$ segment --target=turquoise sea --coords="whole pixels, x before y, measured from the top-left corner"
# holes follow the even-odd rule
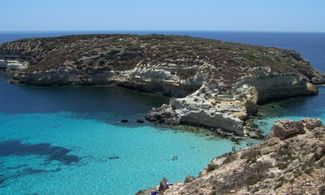
[[[0,194],[133,194],[140,189],[146,188],[157,184],[162,177],[167,177],[171,182],[182,181],[186,175],[197,175],[202,168],[214,157],[231,151],[233,146],[237,148],[245,146],[252,141],[247,140],[238,145],[226,139],[210,137],[202,134],[198,134],[154,126],[147,123],[139,124],[135,122],[154,106],[158,106],[168,101],[166,97],[121,89],[98,87],[35,87],[8,84],[8,78],[4,73],[0,74]],[[185,34],[194,36],[261,45],[281,47],[298,50],[318,68],[325,71],[325,34],[255,33],[195,32],[155,32],[167,34]],[[297,98],[269,104],[261,107],[261,113],[263,117],[257,120],[261,128],[267,133],[272,122],[280,118],[298,119],[304,117],[320,117],[325,123],[325,88],[321,87],[319,96]],[[80,34],[80,32],[40,33],[0,33],[0,43],[26,37],[53,36],[67,34]],[[124,124],[120,123],[120,119],[128,119],[130,123]],[[138,32],[142,34],[154,32]]]
[[[152,126],[148,124],[136,124],[136,120],[141,117],[154,106],[158,106],[168,100],[156,95],[144,94],[127,90],[99,87],[58,87],[46,88],[9,85],[3,74],[0,81],[0,176],[0,188],[1,194],[121,194],[132,194],[138,190],[157,184],[162,176],[167,176],[171,181],[182,180],[188,174],[197,175],[199,171],[212,157],[231,151],[234,142],[224,139],[220,139]],[[129,124],[120,124],[121,118],[130,120]]]

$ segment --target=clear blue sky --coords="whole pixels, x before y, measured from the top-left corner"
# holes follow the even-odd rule
[[[325,0],[1,0],[0,5],[0,31],[49,31],[53,30],[58,31],[83,30],[87,31],[96,30],[178,30],[180,31],[189,30],[245,31],[284,31],[325,32]]]

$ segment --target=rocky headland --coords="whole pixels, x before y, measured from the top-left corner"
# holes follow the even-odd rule
[[[324,74],[316,70],[296,52],[282,49],[255,46],[182,36],[146,35],[80,35],[51,38],[27,39],[6,43],[0,45],[0,59],[4,68],[8,60],[13,60],[27,66],[11,71],[13,82],[34,85],[107,85],[124,87],[149,92],[161,93],[172,97],[169,104],[154,109],[145,117],[148,121],[171,125],[181,124],[206,127],[214,129],[222,130],[242,136],[259,137],[259,132],[246,123],[250,116],[257,113],[259,104],[279,99],[307,95],[316,95],[318,91],[315,85],[325,83],[325,78]]]
[[[261,143],[253,147],[229,153],[214,159],[202,170],[197,178],[190,176],[186,177],[184,183],[177,183],[169,186],[165,178],[160,182],[160,186],[138,192],[137,195],[150,194],[155,191],[159,194],[181,194],[205,194],[262,194],[325,194],[325,128],[319,119],[305,119],[300,121],[279,121],[275,123],[269,136]]]

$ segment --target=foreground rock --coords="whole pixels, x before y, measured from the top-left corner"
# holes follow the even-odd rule
[[[199,177],[191,180],[186,179],[186,182],[172,185],[161,194],[324,194],[325,190],[325,128],[318,119],[305,119],[301,121],[279,121],[273,127],[270,136],[263,142],[251,148],[245,149],[219,157],[211,161],[206,168],[202,170]],[[153,188],[147,191],[141,191],[137,194],[149,194],[157,188]]]
[[[145,118],[149,121],[171,125],[184,124],[214,128],[220,128],[239,135],[246,135],[258,137],[254,129],[248,126],[246,122],[250,115],[256,113],[258,109],[258,104],[283,98],[317,94],[317,89],[314,84],[325,83],[325,75],[316,70],[296,52],[282,49],[260,47],[184,36],[173,36],[151,35],[146,36],[126,35],[86,35],[82,36],[70,36],[54,38],[34,39],[28,39],[7,43],[0,45],[0,60],[18,60],[28,64],[27,68],[15,72],[13,78],[15,82],[37,85],[113,85],[151,92],[156,92],[174,97],[169,104],[152,110]]]

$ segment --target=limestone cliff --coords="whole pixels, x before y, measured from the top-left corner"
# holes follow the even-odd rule
[[[28,39],[11,42],[0,45],[0,59],[9,59],[20,60],[28,63],[28,68],[15,72],[12,79],[16,82],[35,85],[113,85],[151,92],[156,92],[173,97],[169,104],[152,110],[146,117],[149,121],[173,125],[178,124],[187,124],[221,129],[241,135],[248,135],[252,137],[258,136],[246,123],[248,116],[257,112],[258,104],[276,99],[315,94],[318,92],[314,84],[325,83],[325,76],[315,69],[296,52],[280,49],[254,46],[181,36],[149,35],[145,36],[129,35],[84,35],[82,36],[70,36],[54,38]]]
[[[212,160],[205,169],[201,171],[200,176],[196,178],[190,176],[186,178],[184,183],[178,183],[171,186],[160,186],[160,194],[180,194],[239,194],[271,194],[325,194],[325,127],[321,124],[320,120],[314,119],[305,119],[301,121],[280,121],[275,124],[269,137],[261,143],[253,147],[230,153]],[[150,194],[151,192],[158,191],[158,186],[151,189],[137,192],[139,195],[144,194]]]

